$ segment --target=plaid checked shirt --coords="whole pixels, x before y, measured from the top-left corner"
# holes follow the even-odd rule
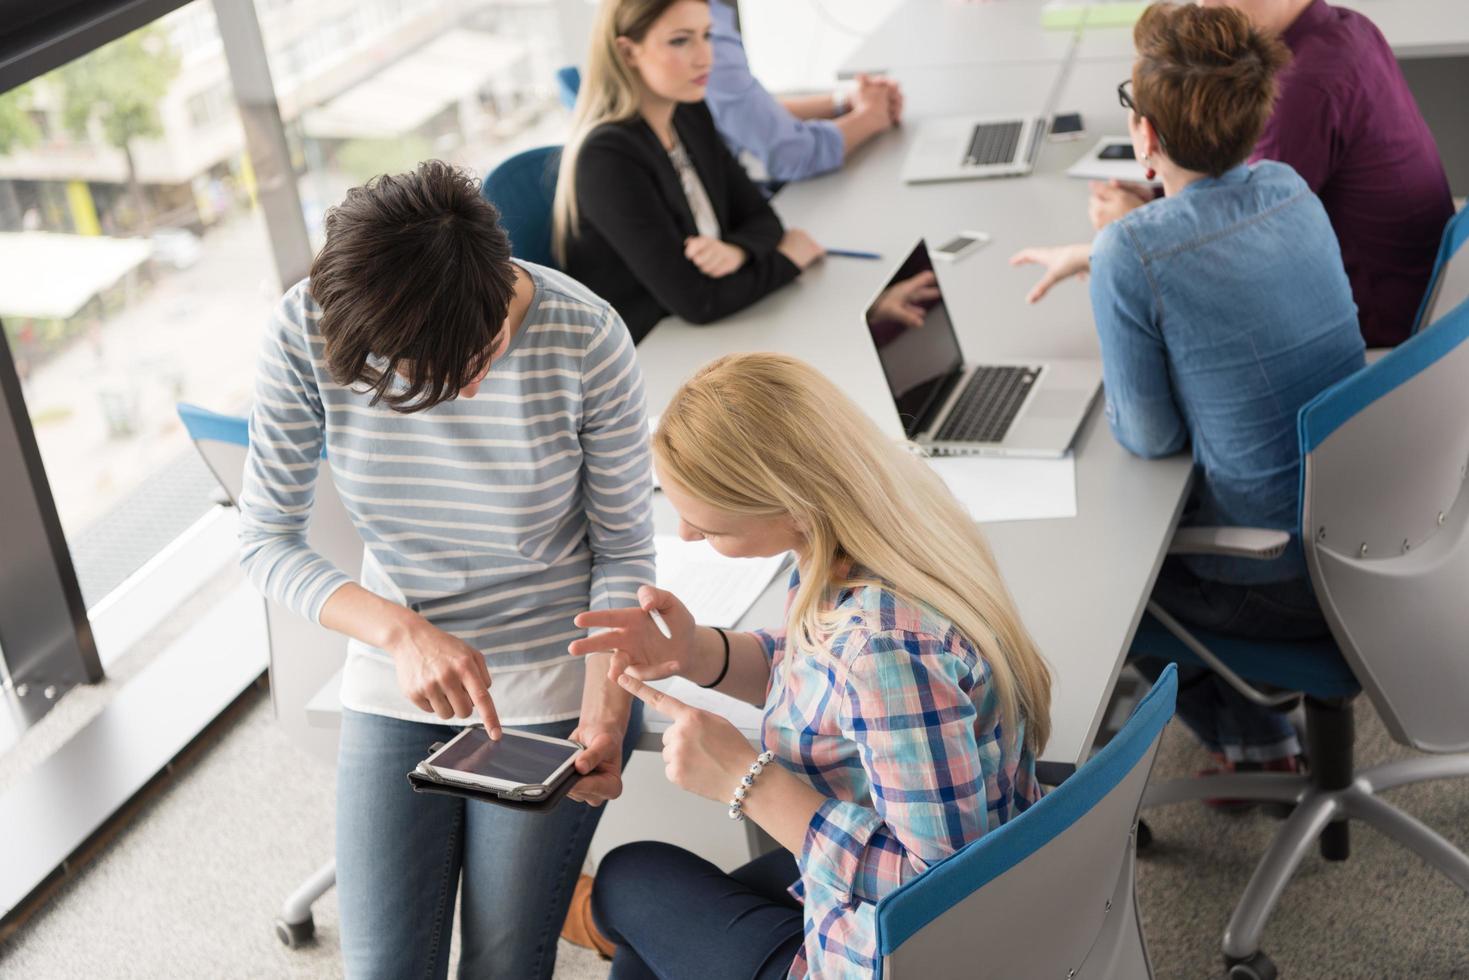
[[[851,614],[828,654],[787,653],[784,631],[756,631],[772,664],[761,739],[777,760],[829,798],[812,818],[797,860],[802,875],[790,891],[805,903],[805,940],[788,977],[853,978],[874,976],[879,969],[875,923],[875,903],[903,883],[1024,810],[1040,796],[1031,752],[1016,748],[999,726],[997,697],[989,685],[990,669],[950,623],[931,609],[906,602],[886,588],[863,587],[838,593],[834,607]],[[793,597],[800,578],[793,572],[788,600]]]

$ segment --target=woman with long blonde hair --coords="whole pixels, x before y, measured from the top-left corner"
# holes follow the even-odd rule
[[[670,312],[692,323],[710,323],[748,305],[792,280],[823,253],[804,231],[787,230],[724,144],[703,101],[713,59],[707,0],[603,0],[595,23],[569,137],[563,149],[553,212],[553,249],[564,270],[615,306],[637,341]]]
[[[616,651],[609,671],[626,690],[676,719],[663,740],[667,777],[682,788],[728,804],[731,818],[752,819],[784,847],[729,875],[673,845],[648,842],[621,847],[604,859],[592,892],[597,926],[616,947],[612,977],[700,976],[699,963],[719,962],[721,976],[870,976],[878,969],[874,904],[910,878],[1029,807],[1040,796],[1033,765],[1049,734],[1050,674],[1010,599],[980,529],[924,461],[890,439],[836,386],[804,362],[772,353],[725,356],[702,369],[675,394],[652,440],[655,463],[685,539],[704,539],[725,556],[760,556],[792,551],[797,557],[784,629],[739,633],[698,626],[675,595],[646,586],[639,591],[640,609],[583,613],[576,623],[605,630],[571,645],[573,654]],[[683,704],[643,683],[675,674],[764,708],[761,755],[727,719]],[[666,638],[647,611],[658,610],[672,636]]]

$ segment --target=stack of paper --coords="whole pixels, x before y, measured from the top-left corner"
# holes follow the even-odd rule
[[[1036,459],[982,456],[933,458],[928,462],[979,523],[1075,517],[1077,513],[1074,458],[1068,454],[1060,459]]]
[[[655,539],[658,588],[675,593],[686,606],[697,623],[731,629],[760,596],[787,560],[786,554],[765,558],[733,559],[718,554],[707,541],[687,542],[675,537],[659,535]]]
[[[763,717],[763,710],[747,703],[712,690],[707,690],[684,678],[676,677],[649,683],[650,685],[691,706],[723,716],[753,740],[757,740]],[[658,726],[650,725],[648,728],[661,730]]]
[[[657,587],[677,594],[698,624],[732,628],[760,596],[787,561],[786,554],[768,558],[734,559],[720,555],[705,541],[687,542],[672,536],[656,536]],[[687,704],[722,715],[753,738],[757,738],[762,716],[761,709],[699,686],[683,678],[670,678],[651,684]]]

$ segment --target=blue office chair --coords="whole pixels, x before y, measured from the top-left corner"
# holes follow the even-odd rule
[[[552,208],[556,189],[561,153],[560,146],[546,146],[525,151],[509,158],[493,169],[483,182],[482,193],[500,212],[501,223],[508,233],[514,255],[527,261],[553,268],[557,267],[551,248]]]
[[[309,725],[304,706],[344,664],[347,644],[345,637],[324,628],[269,600],[264,600],[269,644],[270,693],[276,721],[296,743],[327,765],[335,766],[338,732]],[[181,402],[175,408],[198,452],[219,483],[228,505],[238,506],[249,442],[248,418],[226,415]],[[355,579],[359,576],[364,547],[330,477],[318,479],[307,538],[310,546]],[[287,898],[274,925],[278,938],[290,948],[301,946],[315,935],[311,905],[335,885],[335,860],[324,863]]]
[[[1453,309],[1469,298],[1469,250],[1462,247],[1469,238],[1469,207],[1465,207],[1447,222],[1431,278],[1415,322],[1414,333],[1433,325],[1441,315]]]
[[[877,935],[884,980],[942,977],[995,977],[1114,978],[1132,980],[1153,976],[1134,899],[1134,836],[1139,803],[1152,768],[1162,730],[1173,714],[1177,685],[1175,667],[1169,665],[1117,735],[1064,782],[1027,811],[934,866],[880,901],[876,907]],[[998,940],[976,945],[976,935]]]
[[[1434,325],[1301,407],[1297,423],[1302,454],[1301,529],[1311,579],[1332,635],[1317,642],[1254,643],[1184,627],[1151,602],[1133,651],[1178,662],[1204,662],[1252,702],[1282,709],[1304,697],[1310,774],[1227,773],[1150,787],[1143,807],[1212,797],[1295,804],[1231,914],[1221,945],[1231,979],[1274,978],[1276,969],[1259,947],[1264,926],[1288,882],[1315,841],[1328,861],[1349,856],[1348,819],[1361,820],[1402,844],[1469,892],[1469,859],[1440,835],[1376,795],[1383,790],[1469,772],[1469,489],[1469,300],[1443,313]],[[1354,767],[1352,698],[1365,689],[1393,739],[1433,755],[1358,770]],[[1173,552],[1273,556],[1290,540],[1283,531],[1195,528],[1179,532]]]
[[[573,109],[579,92],[580,82],[580,75],[579,68],[573,64],[557,69],[556,76],[559,100],[565,109],[569,110]]]

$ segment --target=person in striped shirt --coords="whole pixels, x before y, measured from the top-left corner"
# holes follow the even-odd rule
[[[873,977],[880,969],[875,930],[875,903],[906,881],[1027,809],[1040,796],[1034,763],[1049,734],[1050,674],[1014,608],[978,526],[922,459],[885,437],[853,400],[806,363],[772,353],[717,359],[683,386],[662,416],[652,447],[663,490],[680,515],[680,533],[730,556],[796,554],[784,629],[735,634],[698,626],[675,595],[649,587],[639,591],[642,608],[660,610],[673,636],[666,640],[642,610],[588,611],[577,622],[606,630],[570,645],[576,654],[615,652],[608,676],[675,720],[663,739],[667,777],[686,790],[730,805],[730,816],[753,819],[784,847],[727,875],[698,856],[658,841],[625,845],[603,859],[592,889],[597,928],[615,945],[613,980],[650,977]],[[748,780],[757,752],[728,720],[683,704],[643,683],[674,674],[764,707],[762,762]]]
[[[606,302],[556,271],[512,259],[508,238],[472,176],[437,161],[408,174],[375,178],[328,212],[326,241],[307,278],[287,291],[268,326],[260,357],[241,507],[242,564],[255,585],[274,600],[350,638],[342,682],[343,720],[338,768],[337,873],[346,972],[355,978],[446,975],[456,893],[462,894],[461,976],[549,978],[570,893],[604,801],[621,793],[620,771],[639,727],[630,696],[608,680],[606,664],[585,664],[567,653],[578,612],[636,605],[637,588],[654,580],[650,469],[642,378],[626,326]],[[497,739],[503,724],[583,743],[573,800],[542,816],[411,792],[404,774],[477,715]],[[365,547],[360,584],[308,548],[305,536],[322,456]]]

